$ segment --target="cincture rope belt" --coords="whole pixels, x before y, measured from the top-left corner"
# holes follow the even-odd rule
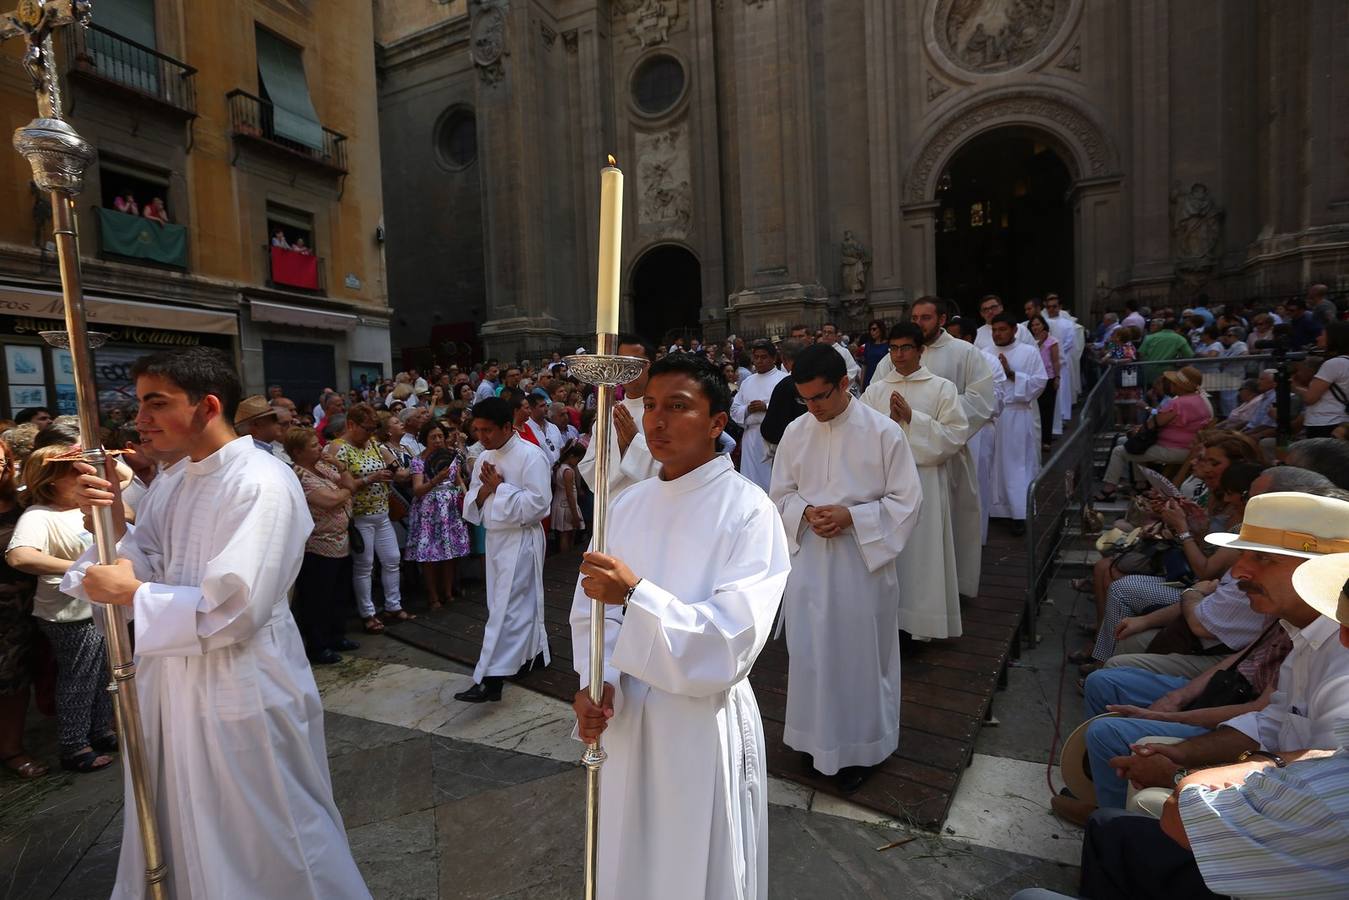
[[[1349,552],[1349,539],[1341,538],[1326,538],[1307,533],[1247,524],[1243,524],[1239,534],[1239,539],[1304,552],[1327,553]]]

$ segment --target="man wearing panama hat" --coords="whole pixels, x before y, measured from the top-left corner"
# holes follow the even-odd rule
[[[283,406],[274,406],[264,397],[259,394],[243,398],[239,403],[234,414],[234,424],[236,433],[240,435],[250,434],[256,447],[270,454],[284,457],[284,452],[278,450],[280,442],[291,423],[292,418],[291,411]],[[290,460],[282,458],[286,463]]]
[[[1349,713],[1341,709],[1331,744],[1339,749],[1246,750],[1231,764],[1205,768],[1179,778],[1175,791],[1163,808],[1161,820],[1104,809],[1091,817],[1083,847],[1081,893],[1088,898],[1119,898],[1240,896],[1244,900],[1349,897],[1349,739]],[[1316,643],[1314,655],[1340,661],[1339,674],[1322,673],[1344,683],[1344,660],[1349,659],[1349,551],[1314,556],[1302,545],[1327,546],[1315,534],[1279,526],[1292,523],[1298,501],[1288,500],[1285,517],[1272,510],[1254,509],[1257,532],[1220,536],[1246,552],[1234,568],[1260,592],[1277,580],[1272,566],[1291,567],[1291,589],[1312,620],[1305,626],[1284,625],[1306,641],[1295,640],[1295,652]],[[1322,510],[1343,524],[1349,514],[1349,503],[1324,497]],[[1065,896],[1034,887],[1017,893],[1011,900],[1048,900]],[[1282,596],[1252,602],[1283,604],[1288,598],[1279,588],[1269,590]],[[1341,530],[1322,518],[1323,526],[1300,525],[1318,532]],[[1342,537],[1331,543],[1338,550],[1349,550]],[[1326,746],[1314,735],[1304,747]],[[1300,691],[1284,686],[1275,699]],[[1156,747],[1163,754],[1180,745]]]

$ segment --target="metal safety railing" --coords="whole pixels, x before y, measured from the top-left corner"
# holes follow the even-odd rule
[[[1239,356],[1186,358],[1161,361],[1113,361],[1095,368],[1097,380],[1080,404],[1073,427],[1058,440],[1052,452],[1028,487],[1025,544],[1027,561],[1025,614],[1023,622],[1027,644],[1035,646],[1038,608],[1055,573],[1058,556],[1066,541],[1083,532],[1070,517],[1086,512],[1096,485],[1095,467],[1098,445],[1108,452],[1120,433],[1143,418],[1133,412],[1150,408],[1149,391],[1164,372],[1192,365],[1204,375],[1202,387],[1214,405],[1215,422],[1232,411],[1236,404],[1236,394],[1243,382],[1270,368],[1278,372],[1276,392],[1287,390],[1288,357],[1267,353]]]

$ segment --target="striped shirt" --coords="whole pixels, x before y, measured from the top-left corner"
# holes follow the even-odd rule
[[[1239,786],[1216,790],[1196,785],[1185,788],[1179,799],[1180,816],[1203,878],[1210,891],[1247,900],[1295,898],[1341,898],[1349,896],[1349,718],[1338,722],[1334,731],[1339,749],[1333,756],[1296,762],[1282,769],[1270,767],[1252,774]]]

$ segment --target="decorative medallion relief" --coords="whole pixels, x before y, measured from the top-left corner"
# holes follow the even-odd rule
[[[692,201],[687,126],[678,126],[653,133],[637,132],[635,144],[638,176],[638,224],[645,236],[688,237],[691,225]]]
[[[484,83],[494,85],[504,78],[504,57],[508,54],[506,50],[506,0],[473,0],[472,21],[470,33],[470,48],[471,56]]]
[[[1195,182],[1187,190],[1177,187],[1171,193],[1171,214],[1174,260],[1177,270],[1183,273],[1206,273],[1212,270],[1219,260],[1224,212],[1214,201],[1206,184]]]
[[[934,8],[933,29],[937,43],[944,55],[958,67],[977,74],[992,74],[1016,68],[1031,60],[1047,47],[1063,25],[1072,0],[938,0]]]

